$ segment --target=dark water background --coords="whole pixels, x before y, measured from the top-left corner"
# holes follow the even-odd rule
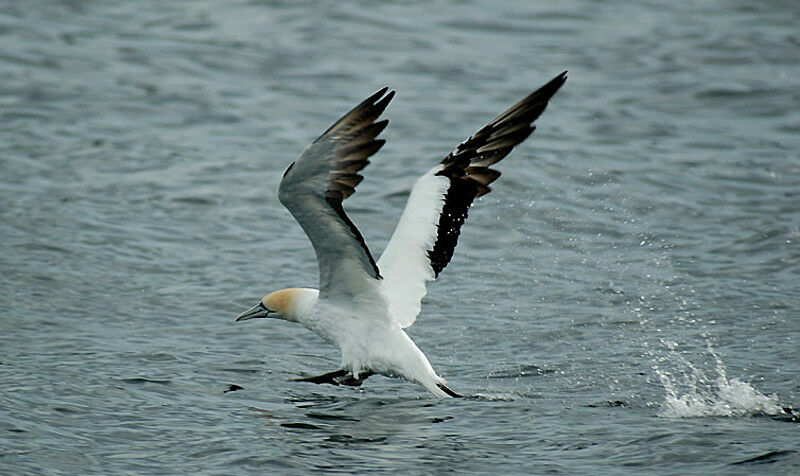
[[[400,471],[406,474],[458,473],[683,474],[691,472],[797,474],[800,470],[800,424],[781,407],[800,407],[800,3],[794,1],[464,2],[74,1],[0,1],[0,474],[225,474]],[[375,157],[358,192],[345,205],[377,255],[389,237],[413,180],[476,129],[534,88],[567,68],[571,77],[543,116],[536,134],[501,164],[505,176],[473,209],[453,262],[432,287],[421,317],[410,332],[453,388],[480,398],[439,401],[407,383],[374,376],[361,390],[289,382],[295,376],[333,370],[339,356],[315,336],[287,322],[234,323],[232,317],[273,288],[316,285],[314,255],[300,229],[276,200],[276,186],[286,165],[339,115],[382,85],[399,91],[388,113],[387,146]],[[245,389],[224,393],[233,383]]]

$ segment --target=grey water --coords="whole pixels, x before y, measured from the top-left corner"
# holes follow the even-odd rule
[[[679,474],[800,473],[800,88],[800,2],[775,0],[494,2],[490,0],[416,2],[172,1],[0,1],[0,474],[297,474],[318,473]],[[539,120],[537,132],[498,166],[505,173],[471,210],[452,263],[430,287],[420,318],[409,331],[450,386],[472,398],[437,400],[416,385],[374,376],[357,390],[290,381],[337,368],[338,352],[307,331],[288,322],[258,320],[234,324],[233,318],[269,291],[290,286],[316,286],[314,253],[299,227],[277,201],[276,189],[284,168],[343,112],[384,85],[399,92],[388,110],[387,144],[373,159],[357,192],[344,206],[377,257],[388,239],[415,178],[498,113],[565,69],[570,78]]]

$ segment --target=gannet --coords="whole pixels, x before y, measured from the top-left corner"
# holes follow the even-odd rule
[[[340,369],[325,374],[295,380],[320,384],[359,386],[369,376],[375,374],[401,378],[419,384],[437,397],[459,397],[434,370],[427,357],[403,330],[414,323],[421,309],[421,300],[426,294],[426,282],[436,279],[452,258],[461,227],[474,200],[490,192],[489,185],[502,174],[490,167],[505,157],[535,130],[533,123],[545,109],[550,99],[566,81],[566,71],[508,109],[464,142],[415,182],[397,227],[377,263],[358,229],[344,211],[342,204],[364,178],[357,173],[369,164],[368,159],[384,145],[385,140],[376,138],[388,124],[388,119],[377,121],[395,94],[386,87],[373,94],[342,117],[302,152],[298,159],[288,166],[279,185],[278,199],[291,213],[309,238],[315,252],[319,271],[319,289],[289,288],[270,293],[251,308],[236,317],[236,322],[256,318],[275,318],[299,323],[341,350]]]

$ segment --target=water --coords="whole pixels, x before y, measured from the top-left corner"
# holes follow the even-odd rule
[[[796,2],[497,2],[485,1],[449,3],[168,2],[1,2],[0,17],[0,473],[19,474],[221,474],[401,471],[412,474],[453,473],[681,474],[691,472],[796,474],[800,469],[799,384],[800,296],[800,8]],[[316,269],[309,243],[275,196],[281,173],[306,144],[353,104],[385,84],[399,91],[389,110],[388,144],[374,159],[363,184],[345,206],[378,255],[394,226],[413,179],[497,113],[566,68],[571,77],[540,120],[538,132],[500,166],[505,173],[491,194],[474,206],[453,262],[433,286],[412,335],[453,388],[475,398],[438,401],[411,384],[374,376],[360,389],[318,387],[289,379],[335,369],[338,354],[310,333],[285,322],[233,322],[233,317],[271,289],[315,285]]]

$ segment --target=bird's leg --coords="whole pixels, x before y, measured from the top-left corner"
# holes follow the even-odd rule
[[[308,382],[318,384],[329,384],[337,386],[341,383],[336,379],[346,376],[349,372],[344,369],[340,369],[335,371],[327,373],[317,376],[301,378],[294,379],[294,381],[303,382]]]
[[[339,384],[347,386],[355,386],[353,387],[361,386],[364,380],[365,380],[372,375],[374,375],[374,373],[370,371],[363,371],[359,373],[359,377],[357,378],[352,374],[350,373],[340,378],[336,379]]]

